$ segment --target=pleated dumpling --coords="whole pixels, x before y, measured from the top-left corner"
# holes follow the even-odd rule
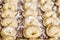
[[[34,26],[32,25],[30,26],[29,26],[25,28],[24,27],[23,33],[24,37],[29,38],[36,38],[40,36],[41,36],[42,33],[41,28],[37,27],[39,26]]]
[[[18,21],[14,18],[9,17],[9,18],[4,19],[1,21],[1,25],[4,27],[10,26],[14,28],[16,28],[18,25]]]
[[[1,36],[4,37],[14,37],[15,38],[17,33],[16,30],[12,27],[5,27],[7,28],[3,28],[1,32]]]
[[[60,37],[60,26],[48,26],[46,30],[47,35],[51,37]]]

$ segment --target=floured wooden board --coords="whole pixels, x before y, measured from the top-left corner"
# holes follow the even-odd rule
[[[60,40],[60,0],[0,0],[0,40]]]

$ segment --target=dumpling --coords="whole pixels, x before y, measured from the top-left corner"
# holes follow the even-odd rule
[[[16,38],[12,37],[7,36],[7,37],[2,38],[2,40],[16,40],[14,39]]]
[[[6,3],[14,3],[15,4],[16,3],[17,5],[18,0],[2,0]]]
[[[41,28],[37,27],[39,26],[34,26],[33,25],[26,27],[23,31],[23,33],[24,37],[29,38],[36,38],[40,36],[41,36],[42,33]]]
[[[3,19],[4,18],[11,17],[15,17],[17,13],[17,12],[10,10],[4,10],[1,15]]]
[[[46,30],[47,35],[51,37],[60,37],[60,27],[58,26],[48,26]]]
[[[45,12],[42,17],[45,18],[54,17],[52,18],[57,18],[57,14],[53,11],[47,11],[49,12]]]
[[[23,0],[26,2],[37,2],[39,0]]]
[[[25,17],[32,16],[37,17],[38,15],[38,11],[34,11],[30,9],[27,10],[23,13],[21,14]]]
[[[17,33],[15,29],[12,27],[6,27],[2,29],[1,34],[2,37],[14,37],[15,38]]]
[[[1,25],[4,27],[10,26],[14,28],[16,28],[18,25],[18,21],[14,18],[9,17],[9,18],[4,19],[1,21]]]
[[[32,16],[28,16],[30,17],[26,17],[24,21],[23,19],[23,22],[24,26],[31,25],[35,25],[40,26],[40,24],[38,20],[34,17]]]
[[[27,9],[36,10],[37,8],[37,3],[36,2],[34,3],[30,2],[26,2],[24,5],[24,9],[27,10]]]
[[[60,6],[60,0],[56,0],[55,4],[58,6]]]
[[[15,11],[17,10],[17,4],[15,4],[5,3],[4,5],[3,3],[3,7],[4,11],[5,9],[9,9]]]
[[[46,28],[48,25],[59,25],[59,20],[56,18],[44,18],[43,20],[43,24]]]
[[[59,38],[50,38],[47,40],[60,40]]]
[[[45,12],[47,11],[51,11],[54,4],[52,1],[50,1],[46,2],[44,5],[40,5],[41,10]]]

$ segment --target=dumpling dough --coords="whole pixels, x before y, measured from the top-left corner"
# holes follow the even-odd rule
[[[36,10],[37,8],[37,2],[33,3],[34,2],[26,2],[24,5],[24,9],[27,10],[27,9]]]
[[[28,40],[39,40],[36,38],[31,38]]]
[[[23,23],[26,28],[26,25],[35,25],[40,26],[40,24],[38,20],[34,17],[33,16],[29,16],[28,18],[27,16],[23,22]]]
[[[47,18],[43,19],[43,25],[47,27],[48,24],[49,26],[52,22],[52,18]]]
[[[40,5],[44,5],[48,0],[39,0]],[[51,0],[49,0],[49,1],[50,1]]]
[[[15,11],[17,10],[17,5],[15,4],[14,4],[7,3],[3,4],[3,9],[9,9]]]
[[[59,5],[57,12],[60,14],[60,7]]]
[[[15,38],[17,33],[15,29],[12,27],[5,27],[7,28],[3,28],[1,32],[1,36],[4,37],[10,37],[8,36],[13,37]]]
[[[49,25],[59,25],[59,20],[54,18],[44,18],[43,21],[43,25],[47,27]]]
[[[25,28],[24,27],[23,33],[24,37],[29,38],[36,38],[40,36],[41,36],[42,32],[40,28],[37,26],[31,26],[33,25],[29,26]]]
[[[18,25],[18,21],[14,18],[9,17],[9,18],[4,19],[1,21],[1,25],[5,27],[10,26],[14,28],[16,28]]]
[[[60,26],[48,26],[46,30],[47,35],[51,37],[60,37]]]
[[[52,1],[47,1],[44,5],[40,5],[41,10],[45,12],[47,11],[51,11],[53,6],[54,5]]]
[[[60,6],[60,0],[56,0],[55,4],[58,6]]]
[[[23,0],[26,2],[37,2],[39,0]]]
[[[9,10],[5,10],[1,12],[3,13],[0,15],[4,18],[11,17],[16,17],[14,16],[18,13],[17,12]]]
[[[50,38],[47,40],[56,40],[54,38]]]
[[[57,11],[58,17],[59,21],[60,19],[60,6],[59,6]]]
[[[18,0],[2,0],[6,3],[12,3],[17,4]]]
[[[6,37],[2,38],[2,40],[15,40],[15,38],[11,37]]]
[[[37,17],[38,15],[38,11],[34,11],[29,9],[27,10],[23,13],[24,18],[25,17],[32,16]]]
[[[60,40],[60,39],[56,38],[49,38],[49,40]]]
[[[53,11],[47,11],[49,12],[45,12],[42,17],[45,18],[54,17],[52,18],[57,18],[57,14]]]

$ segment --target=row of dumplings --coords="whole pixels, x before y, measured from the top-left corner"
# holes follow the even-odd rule
[[[38,2],[37,4],[38,0],[24,0],[24,6],[23,6],[25,11],[21,14],[24,16],[23,24],[24,26],[23,34],[25,38],[29,38],[29,40],[31,40],[35,39],[34,40],[39,37],[41,36],[42,32],[41,30],[39,21],[37,20],[38,14],[37,8]],[[32,38],[33,38],[34,39],[32,39]]]
[[[15,40],[16,38],[16,36],[17,32],[15,28],[18,26],[18,22],[16,18],[15,17],[17,13],[17,4],[18,0],[3,0],[4,2],[2,9],[2,13],[1,16],[3,19],[2,18],[1,23],[2,27],[3,27],[1,32],[2,40]]]
[[[36,38],[33,38],[29,39],[29,40],[60,40],[60,39],[55,38],[43,39],[36,39],[38,38],[34,39]],[[17,39],[20,40],[28,40],[28,39]]]
[[[44,14],[42,15],[42,18],[43,18],[43,25],[44,25],[44,27],[46,27],[46,32],[48,36],[52,38],[60,38],[60,25],[59,24],[60,24],[60,20],[58,16],[60,14],[60,9],[59,10],[60,6],[59,5],[60,5],[60,0],[56,0],[54,2],[52,0],[46,0],[44,1],[42,0],[40,1],[40,6],[42,6],[42,7],[40,7],[42,11],[44,11]],[[53,10],[52,9],[53,6],[54,6],[55,3],[56,6],[58,6],[57,12]],[[54,40],[54,39],[51,39],[51,40]],[[42,7],[44,7],[43,9]],[[41,2],[42,2],[42,3]],[[43,6],[42,6],[43,5]],[[58,39],[57,40],[58,40]]]

